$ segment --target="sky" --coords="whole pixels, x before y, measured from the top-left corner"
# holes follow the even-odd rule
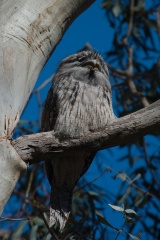
[[[105,56],[105,52],[111,48],[113,36],[113,30],[110,26],[106,19],[105,12],[101,7],[101,0],[97,0],[94,4],[77,18],[72,24],[63,37],[63,38],[50,58],[41,72],[34,89],[38,87],[47,79],[54,73],[60,61],[64,58],[76,52],[84,47],[87,42],[97,51],[104,57]],[[101,167],[105,169],[105,166],[109,166],[116,171],[128,171],[129,165],[125,162],[117,162],[118,157],[123,157],[125,153],[125,149],[120,151],[119,147],[116,147],[109,150],[105,150],[100,152],[97,156],[94,162],[91,167],[87,173],[87,180],[89,181],[94,179],[98,174],[96,161],[97,163],[101,157],[104,159],[104,166]],[[113,180],[113,173],[109,173],[97,180],[96,184],[102,186],[107,195],[110,191],[117,192],[120,186],[120,180]],[[21,118],[24,120],[37,121],[38,112],[36,96],[34,94],[30,100]],[[114,211],[107,204],[115,204],[112,202],[106,202],[106,208],[105,215],[112,225],[121,228],[124,220],[121,214],[116,215]],[[48,90],[50,85],[47,85],[41,93],[42,101],[44,101]],[[123,235],[118,238],[119,240],[124,239]],[[116,235],[116,232],[113,238],[114,239]],[[113,105],[114,108],[114,102]]]

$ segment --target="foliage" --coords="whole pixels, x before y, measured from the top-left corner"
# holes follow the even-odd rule
[[[110,168],[105,168],[104,173],[109,171],[113,173],[115,181],[122,181],[117,196],[113,194],[107,194],[103,191],[103,187],[98,187],[94,182],[88,185],[84,177],[79,183],[75,190],[72,214],[66,227],[64,232],[61,236],[55,231],[54,239],[110,239],[110,230],[115,233],[115,239],[119,238],[123,234],[124,239],[132,238],[136,240],[148,236],[152,239],[159,239],[160,227],[160,216],[157,214],[160,210],[159,204],[160,194],[159,159],[160,161],[159,138],[159,133],[155,132],[155,136],[145,137],[125,146],[121,146],[121,150],[125,149],[125,155],[117,160],[120,161],[127,161],[130,167],[130,172],[116,172]],[[158,8],[158,0],[153,2],[137,0],[104,0],[102,6],[106,13],[107,19],[114,30],[113,41],[111,50],[106,53],[106,58],[110,71],[113,90],[113,95],[115,111],[119,117],[128,114],[148,105],[159,98],[160,90],[160,61],[157,43],[160,23],[160,8]],[[44,176],[44,169],[43,164],[31,166],[25,175],[19,182],[7,206],[16,206],[10,213],[10,208],[6,209],[6,217],[1,219],[0,239],[51,239],[45,219],[48,215],[49,192],[47,180]],[[121,228],[112,225],[107,219],[105,215],[106,202],[116,211],[120,211],[124,217],[124,221]],[[25,123],[21,121],[18,126],[15,132],[15,136],[33,133],[39,130],[39,122],[35,123],[26,121]],[[43,82],[43,87],[33,93],[40,99],[39,93],[45,85]],[[41,109],[41,103],[39,99],[38,104]]]
[[[159,98],[160,90],[160,64],[159,47],[156,43],[158,39],[159,29],[160,10],[158,1],[144,1],[138,0],[118,1],[104,1],[102,5],[106,11],[106,15],[110,25],[114,28],[113,45],[111,51],[106,53],[106,59],[109,64],[111,72],[114,95],[116,101],[116,105],[119,106],[116,110],[118,116],[124,116],[150,104]],[[129,144],[126,149],[127,153],[120,161],[128,160],[131,168],[131,172],[126,174],[118,173],[116,177],[119,177],[122,181],[122,186],[117,197],[116,204],[124,203],[126,208],[134,209],[141,213],[141,218],[128,228],[129,232],[134,232],[138,225],[140,235],[144,237],[143,232],[147,234],[154,239],[159,239],[160,226],[156,222],[160,220],[156,213],[159,212],[159,202],[160,196],[159,191],[160,187],[159,168],[160,153],[158,147],[159,133],[155,132],[155,136],[145,137]],[[134,184],[127,175],[133,176],[142,175]]]

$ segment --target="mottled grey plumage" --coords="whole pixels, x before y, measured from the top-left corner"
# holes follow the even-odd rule
[[[58,137],[62,140],[66,138],[78,138],[88,132],[92,132],[105,127],[111,120],[115,118],[112,110],[111,91],[108,69],[103,59],[97,52],[89,51],[83,51],[66,58],[61,62],[54,77],[53,83],[49,91],[45,104],[42,116],[42,122],[41,127],[42,131],[47,131],[54,130]],[[74,151],[70,151],[64,155],[63,153],[59,154],[51,161],[46,161],[45,165],[48,178],[51,185],[50,214],[50,228],[58,221],[60,225],[60,229],[64,228],[67,219],[71,210],[72,193],[75,185],[81,176],[85,173],[93,159],[94,155],[89,152],[84,152],[83,150],[80,152]]]

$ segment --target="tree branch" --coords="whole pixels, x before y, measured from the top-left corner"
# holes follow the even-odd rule
[[[156,132],[160,129],[160,100],[159,100],[149,106],[129,115],[115,120],[106,127],[106,128],[96,132],[89,132],[84,136],[78,139],[68,139],[61,141],[55,137],[54,131],[48,132],[39,133],[31,135],[20,137],[13,141],[12,140],[12,144],[18,153],[21,158],[25,161],[29,161],[31,163],[39,162],[39,161],[53,158],[56,154],[64,154],[68,151],[72,150],[78,151],[95,152],[99,150],[111,147],[118,145],[125,144],[134,140],[142,136]]]

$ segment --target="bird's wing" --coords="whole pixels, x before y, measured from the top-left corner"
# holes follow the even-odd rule
[[[57,94],[58,93],[54,92],[54,86],[52,85],[48,93],[47,98],[45,102],[44,110],[43,110],[41,122],[41,131],[45,132],[53,130],[57,119],[58,113],[57,98]],[[50,183],[51,185],[52,183],[52,179],[53,169],[52,165],[51,160],[46,160],[45,163],[45,167],[47,176]]]

